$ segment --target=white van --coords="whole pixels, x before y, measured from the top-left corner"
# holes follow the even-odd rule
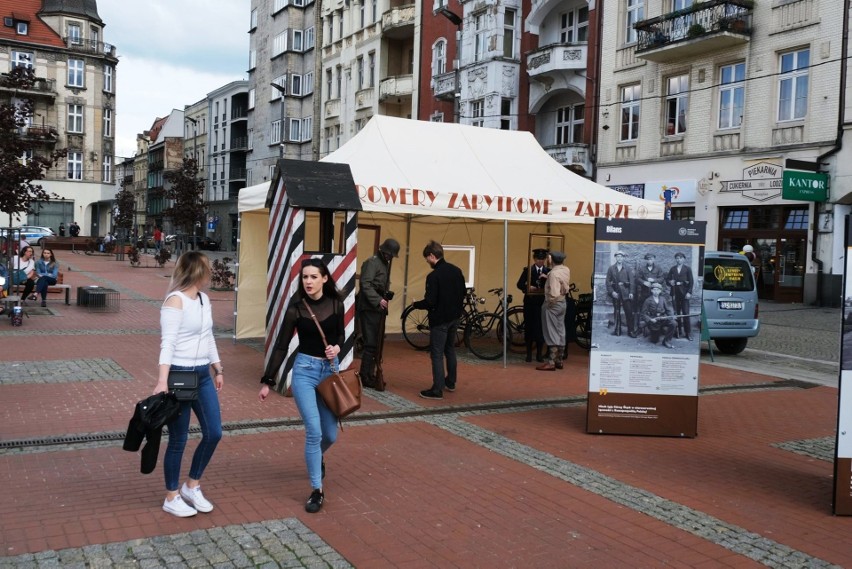
[[[757,288],[751,264],[745,256],[740,254],[716,251],[706,251],[704,256],[703,279],[703,303],[709,335],[720,351],[726,354],[738,354],[744,350],[750,337],[756,337],[759,332],[759,308]]]

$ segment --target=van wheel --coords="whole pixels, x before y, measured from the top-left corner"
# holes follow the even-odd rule
[[[731,355],[736,355],[742,352],[746,347],[748,339],[746,338],[720,338],[714,340],[715,343],[720,352]]]

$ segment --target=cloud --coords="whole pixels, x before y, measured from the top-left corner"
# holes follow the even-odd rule
[[[148,129],[157,117],[165,116],[174,108],[181,109],[202,99],[210,92],[232,81],[247,78],[248,63],[250,0],[147,0],[143,2],[123,0],[99,0],[98,12],[105,25],[103,40],[116,46],[119,59],[116,77],[117,96],[116,123],[116,155],[131,156],[136,152],[136,134]]]

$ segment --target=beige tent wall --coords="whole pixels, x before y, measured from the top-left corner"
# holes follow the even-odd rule
[[[486,298],[486,309],[493,310],[496,306],[496,296],[487,294],[489,289],[503,287],[504,269],[504,223],[498,220],[485,222],[465,218],[417,217],[409,221],[407,217],[361,211],[358,224],[381,226],[381,240],[392,237],[401,243],[400,257],[393,262],[391,281],[396,296],[391,304],[386,329],[387,333],[401,333],[400,315],[405,306],[423,297],[426,276],[432,270],[422,257],[422,249],[431,238],[445,245],[473,246],[475,251],[474,276],[473,284],[479,296]],[[523,222],[510,222],[508,226],[508,292],[515,296],[513,304],[520,304],[522,293],[515,287],[520,274],[529,261],[528,243],[530,233],[564,235],[566,264],[571,270],[572,278],[581,292],[590,292],[593,267],[593,225],[567,224],[542,224]],[[371,242],[358,248],[359,265],[373,254]],[[469,280],[467,261],[459,262],[460,254],[449,254],[447,259],[459,265]]]
[[[237,339],[265,337],[266,333],[265,317],[266,313],[267,278],[268,234],[269,215],[268,210],[255,210],[241,213],[240,230],[239,264],[237,282],[237,314],[235,332]]]

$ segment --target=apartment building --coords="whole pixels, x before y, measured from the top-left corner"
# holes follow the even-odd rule
[[[628,0],[602,3],[601,59],[597,182],[650,199],[661,199],[666,189],[672,192],[672,217],[707,221],[707,247],[738,252],[746,242],[753,245],[760,258],[760,297],[785,302],[807,302],[830,297],[837,280],[820,278],[833,254],[833,236],[817,224],[824,207],[815,201],[783,198],[784,168],[821,164],[836,144],[838,119],[844,15],[842,2],[721,0]]]
[[[276,161],[280,157],[309,160],[318,158],[317,135],[318,124],[314,119],[319,101],[313,96],[317,70],[316,42],[319,31],[316,26],[317,9],[313,0],[252,0],[249,31],[250,37],[248,96],[248,153],[246,165],[246,185],[256,184],[272,178]]]
[[[67,149],[67,158],[49,172],[42,185],[45,190],[60,197],[35,204],[32,213],[22,218],[22,223],[49,226],[56,231],[60,223],[79,222],[83,236],[103,234],[109,224],[112,200],[115,192],[113,171],[114,167],[115,106],[117,53],[115,47],[102,41],[105,24],[98,15],[96,1],[65,2],[60,0],[0,0],[0,73],[5,74],[19,65],[34,70],[36,82],[29,91],[21,93],[0,81],[0,100],[8,102],[18,97],[32,98],[35,103],[35,111],[20,134],[33,142],[35,153]]]
[[[145,178],[145,212],[144,231],[140,230],[139,235],[153,233],[155,227],[159,226],[167,235],[176,231],[169,217],[164,216],[164,210],[169,206],[168,201],[163,194],[165,181],[164,173],[179,170],[182,166],[184,154],[184,110],[174,109],[165,117],[156,119],[151,128],[144,137],[147,144],[147,166]]]

